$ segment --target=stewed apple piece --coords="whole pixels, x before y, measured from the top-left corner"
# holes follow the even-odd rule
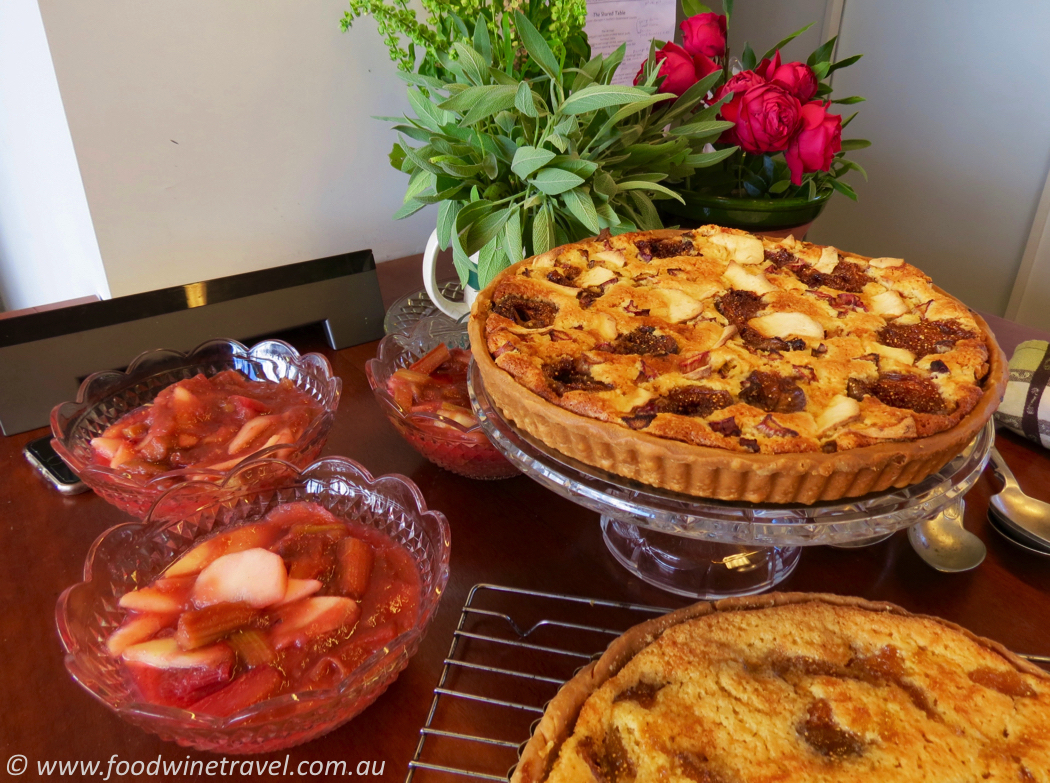
[[[165,577],[172,577],[193,574],[201,571],[215,560],[224,555],[242,551],[253,548],[264,548],[273,543],[282,532],[279,524],[257,523],[247,525],[209,539],[196,546],[171,565],[165,572]]]
[[[360,615],[360,608],[357,602],[348,598],[332,596],[310,597],[278,609],[279,623],[271,630],[271,643],[275,649],[281,650],[356,623]]]
[[[152,585],[125,593],[118,602],[120,607],[131,611],[167,614],[180,612],[187,605],[193,584],[193,579],[180,577],[158,579]]]
[[[108,651],[114,656],[119,656],[129,647],[148,640],[161,630],[175,625],[178,619],[178,613],[145,613],[140,615],[132,615],[110,635],[106,642]]]
[[[750,319],[748,325],[755,329],[764,337],[807,337],[821,339],[826,335],[820,323],[805,314],[794,312],[776,312]]]
[[[257,609],[277,604],[284,598],[287,588],[287,571],[280,555],[262,548],[253,548],[219,557],[204,569],[197,578],[192,591],[192,602],[197,608],[225,602],[244,602]]]

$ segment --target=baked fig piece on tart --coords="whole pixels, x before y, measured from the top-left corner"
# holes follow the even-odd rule
[[[995,411],[1006,384],[1006,361],[984,321],[901,258],[869,258],[792,239],[773,240],[713,225],[689,231],[665,230],[601,237],[566,245],[507,268],[477,297],[470,323],[471,346],[489,396],[508,420],[551,447],[583,462],[650,485],[713,499],[776,503],[829,501],[916,483],[936,471],[964,449]]]
[[[944,620],[911,614],[894,605],[841,596],[798,593],[773,594],[696,604],[635,627],[613,642],[602,657],[565,684],[550,704],[522,753],[510,783],[626,783],[646,781],[725,783],[765,780],[793,783],[804,781],[1020,781],[1038,783],[1050,782],[1050,675],[993,643]]]

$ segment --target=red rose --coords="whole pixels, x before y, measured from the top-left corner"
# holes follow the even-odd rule
[[[680,96],[697,81],[696,68],[693,58],[686,50],[671,42],[667,42],[655,55],[656,61],[659,65],[659,76],[665,77],[660,89],[664,92],[668,92]],[[644,61],[634,81],[636,85],[644,80]]]
[[[801,107],[801,126],[798,133],[791,141],[785,154],[786,161],[791,173],[791,181],[796,186],[801,184],[803,173],[829,170],[835,154],[841,150],[841,116],[828,114],[826,110],[830,103],[826,104],[819,101],[812,101]]]
[[[756,73],[767,81],[771,79],[771,74],[781,67],[781,59],[779,50],[777,50],[772,59],[763,59],[754,70]]]
[[[721,108],[722,118],[737,123],[733,130],[738,145],[747,153],[762,154],[784,150],[800,125],[801,103],[779,85],[761,84],[746,90],[739,99],[735,98]]]
[[[766,83],[764,79],[753,71],[743,71],[733,76],[717,90],[714,97],[716,102],[724,97],[729,93],[733,93],[733,98],[721,107],[720,114],[724,120],[736,122],[739,111],[739,107],[745,92],[754,87],[760,86]],[[720,136],[718,142],[726,144],[739,145],[739,141],[736,135],[736,127],[726,131]]]
[[[742,97],[744,92],[753,87],[759,86],[766,83],[766,79],[752,71],[742,71],[732,77],[716,91],[715,100],[719,100],[730,92],[734,93],[734,101]]]
[[[805,64],[801,62],[793,62],[782,65],[774,70],[768,80],[783,87],[802,102],[810,101],[816,94],[818,86],[818,81],[813,71]]]
[[[683,41],[684,48],[692,55],[703,55],[707,57],[721,57],[725,54],[726,42],[726,16],[711,12],[694,15],[682,22],[681,27],[684,34]]]

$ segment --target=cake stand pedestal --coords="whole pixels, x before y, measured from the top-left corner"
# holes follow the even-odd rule
[[[650,487],[575,460],[552,449],[506,420],[487,395],[476,365],[472,364],[468,382],[472,405],[487,437],[513,464],[543,486],[599,514],[605,543],[618,562],[641,579],[668,592],[693,598],[710,599],[753,594],[772,588],[790,574],[799,561],[802,547],[816,545],[855,547],[877,543],[896,531],[933,517],[950,506],[961,515],[964,495],[973,486],[987,463],[995,432],[990,422],[958,457],[920,483],[907,487],[829,503],[783,506],[716,501]]]

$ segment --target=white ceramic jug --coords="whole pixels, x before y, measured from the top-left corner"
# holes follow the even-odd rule
[[[425,289],[431,300],[439,310],[455,320],[459,320],[470,312],[471,306],[478,293],[478,281],[476,273],[472,271],[468,280],[468,285],[464,287],[464,298],[462,302],[456,302],[449,299],[440,292],[436,276],[436,263],[439,251],[438,231],[434,230],[428,239],[424,253],[422,270]],[[476,266],[478,261],[478,253],[470,257],[471,262]]]

